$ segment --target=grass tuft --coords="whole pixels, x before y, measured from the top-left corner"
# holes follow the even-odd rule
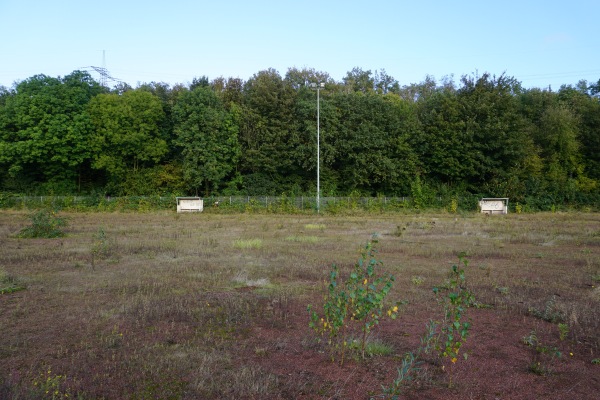
[[[25,289],[25,286],[15,277],[7,273],[4,270],[0,269],[0,294],[6,294],[11,293]]]
[[[325,224],[318,224],[311,223],[303,225],[305,226],[303,227],[308,230],[323,230],[327,227],[326,226]]]
[[[305,243],[309,243],[313,244],[318,242],[319,240],[320,239],[316,236],[303,236],[293,235],[292,236],[288,236],[285,240],[287,241]]]
[[[233,246],[236,248],[243,249],[258,249],[262,248],[264,242],[260,239],[237,239],[233,242]]]

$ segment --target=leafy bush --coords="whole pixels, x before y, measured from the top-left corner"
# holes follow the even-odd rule
[[[450,379],[449,386],[452,386],[452,365],[456,363],[463,344],[466,340],[471,326],[470,322],[465,320],[468,307],[475,303],[475,299],[470,290],[466,287],[465,268],[468,267],[468,261],[465,257],[464,253],[459,254],[459,264],[452,266],[447,282],[442,286],[433,288],[434,293],[438,296],[438,300],[444,309],[444,315],[443,319],[440,323],[441,330],[438,345],[438,349],[440,358],[450,360],[448,371]],[[468,354],[463,352],[463,356],[466,361]]]
[[[336,354],[340,353],[340,364],[343,364],[346,349],[357,348],[364,360],[366,352],[367,340],[370,334],[383,318],[387,317],[395,319],[398,313],[400,303],[394,304],[384,311],[384,301],[392,287],[395,279],[393,275],[385,276],[381,274],[380,268],[383,264],[375,258],[375,245],[378,241],[373,239],[366,244],[362,255],[345,281],[341,281],[340,272],[335,264],[332,269],[327,293],[323,307],[324,315],[317,314],[309,304],[308,309],[310,317],[309,327],[322,336],[327,335],[333,360]],[[350,338],[359,338],[354,340]]]
[[[4,270],[0,269],[0,294],[6,294],[15,292],[21,290],[25,289],[25,286],[15,277],[5,272]]]
[[[55,211],[51,211],[47,209],[42,209],[30,215],[31,225],[24,228],[17,236],[21,238],[55,238],[64,236],[65,234],[62,229],[67,226],[67,220],[63,217],[59,217]]]

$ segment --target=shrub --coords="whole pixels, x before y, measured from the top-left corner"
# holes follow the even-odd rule
[[[394,304],[384,311],[384,301],[392,287],[395,278],[391,275],[385,276],[381,274],[380,270],[383,264],[375,258],[375,246],[378,242],[374,238],[366,244],[362,255],[345,281],[341,281],[340,272],[336,265],[333,265],[328,286],[328,290],[323,307],[323,315],[318,314],[309,304],[308,309],[310,317],[309,326],[322,336],[328,336],[328,344],[331,350],[332,361],[336,354],[340,353],[340,364],[343,364],[346,348],[357,348],[364,360],[366,352],[367,339],[372,331],[379,323],[382,318],[388,317],[395,319],[398,312],[400,303]],[[359,338],[354,341],[349,338]]]
[[[51,211],[47,209],[42,209],[30,215],[31,225],[24,228],[17,236],[21,238],[55,238],[64,236],[65,234],[62,229],[67,226],[67,220],[63,217],[59,217],[55,211]]]
[[[467,310],[475,301],[474,297],[470,290],[466,287],[465,268],[468,267],[468,261],[465,257],[464,253],[459,254],[459,263],[452,266],[447,282],[442,286],[433,288],[434,293],[439,296],[438,300],[444,309],[444,317],[440,324],[440,339],[438,343],[438,349],[440,358],[450,361],[448,365],[449,380],[449,386],[452,386],[452,365],[457,362],[463,343],[466,341],[471,326],[470,322],[465,321]],[[467,360],[468,354],[463,352],[463,357]]]
[[[0,269],[0,294],[6,294],[15,292],[21,290],[25,289],[25,286],[19,282],[19,279],[7,273],[2,269]]]
[[[233,243],[234,248],[245,249],[258,249],[262,248],[263,243],[261,239],[236,239]]]

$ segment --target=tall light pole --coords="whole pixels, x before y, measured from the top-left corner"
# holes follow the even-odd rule
[[[310,83],[310,87],[317,90],[317,191],[316,198],[317,212],[320,213],[320,89],[325,87],[324,82],[316,83],[312,82],[314,83]]]

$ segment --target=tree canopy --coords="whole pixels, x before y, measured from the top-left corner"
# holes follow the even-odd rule
[[[121,84],[111,89],[103,87],[86,72],[76,71],[64,77],[33,76],[0,91],[0,190],[27,193],[78,193],[101,192],[115,194],[243,194],[248,195],[315,194],[317,121],[317,93],[307,86],[312,82],[325,83],[319,92],[322,190],[324,195],[410,195],[414,188],[425,185],[432,190],[509,197],[525,203],[543,195],[557,202],[596,201],[600,196],[600,107],[598,83],[581,82],[575,86],[563,86],[556,92],[549,89],[524,89],[515,77],[487,74],[461,77],[458,84],[449,76],[438,82],[428,75],[423,82],[402,85],[384,70],[373,71],[355,67],[338,83],[328,73],[309,68],[290,68],[283,76],[274,69],[261,70],[248,79],[195,77],[190,84],[143,83],[136,88]]]

